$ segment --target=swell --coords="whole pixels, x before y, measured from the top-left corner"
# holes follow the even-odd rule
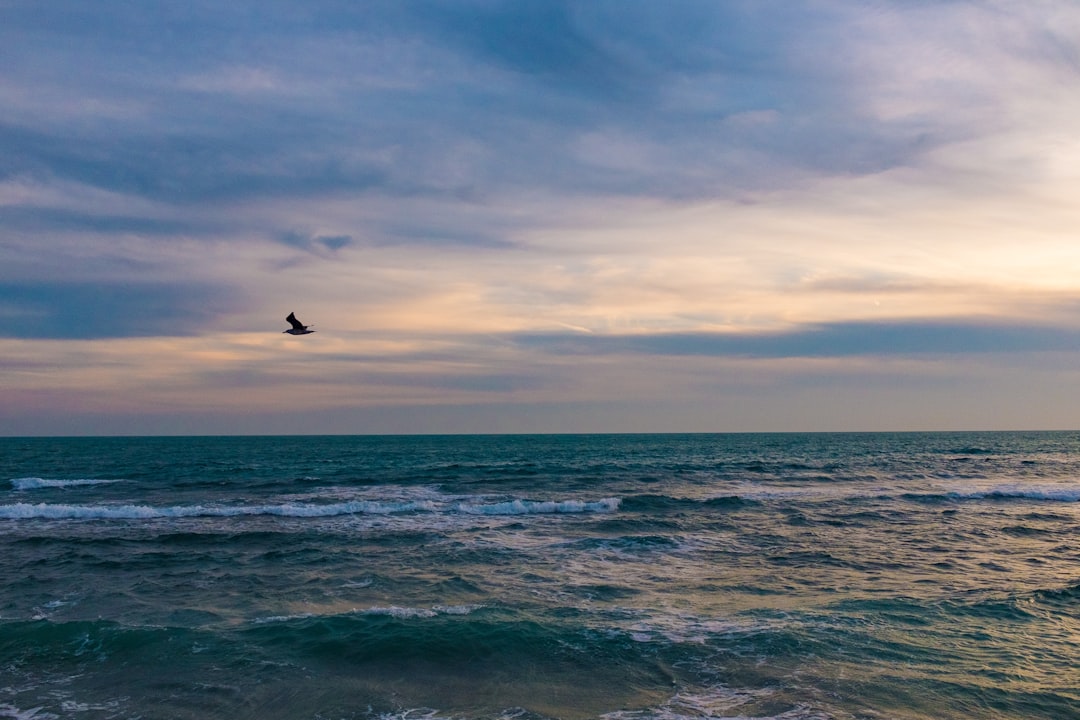
[[[920,708],[920,695],[934,695],[923,717],[961,717],[933,710],[994,706],[1005,717],[1070,718],[1078,698],[1065,682],[1056,687],[1024,681],[1026,658],[1015,658],[957,626],[954,614],[975,608],[886,599],[836,603],[826,612],[756,612],[748,627],[723,626],[687,641],[593,624],[599,617],[562,610],[536,614],[477,605],[414,607],[378,606],[343,614],[265,617],[238,626],[192,629],[177,627],[132,627],[106,621],[0,623],[0,661],[4,666],[29,665],[69,677],[77,685],[93,682],[98,693],[121,682],[144,713],[170,717],[160,692],[194,701],[210,682],[253,698],[259,687],[283,683],[296,690],[320,693],[326,687],[345,688],[348,704],[379,708],[473,708],[481,696],[488,708],[542,708],[537,699],[557,690],[568,705],[540,713],[544,717],[567,716],[554,710],[588,710],[589,717],[769,717],[802,718],[902,716],[881,709]],[[619,714],[617,708],[662,707],[676,690],[685,699],[725,687],[735,692],[722,707],[685,714],[686,703],[670,703],[670,715]],[[1077,600],[1080,585],[1036,592],[1031,598],[1068,604]],[[1014,675],[1005,679],[1000,668],[1013,659],[1021,660]],[[843,712],[819,710],[845,698],[850,703]],[[293,716],[312,716],[313,705],[295,706]],[[1023,618],[995,616],[997,622],[1024,626]],[[521,716],[465,711],[447,716]],[[169,668],[167,681],[159,669]]]
[[[595,717],[619,707],[644,707],[664,701],[676,681],[672,659],[654,644],[636,641],[624,632],[586,628],[571,618],[537,617],[470,606],[399,607],[385,606],[340,615],[267,617],[240,626],[192,629],[172,627],[127,627],[111,622],[9,622],[0,624],[0,664],[35,668],[36,675],[59,677],[66,692],[77,692],[76,698],[115,696],[123,687],[124,702],[141,716],[196,717],[193,713],[175,714],[175,703],[202,702],[206,717],[227,717],[223,699],[205,695],[208,687],[231,688],[250,699],[244,717],[355,716],[344,707],[376,708],[381,714],[399,707],[462,708],[456,717],[497,717],[507,708],[547,708],[542,717]],[[18,706],[50,712],[60,709],[45,687],[25,694]],[[302,703],[264,690],[269,687],[285,687],[306,697]],[[293,702],[291,711],[267,703]]]
[[[657,654],[662,648],[635,640],[628,633],[608,628],[589,628],[575,621],[575,613],[567,617],[531,617],[519,612],[471,605],[423,608],[375,607],[342,615],[282,618],[278,621],[253,623],[238,634],[246,642],[278,652],[294,662],[360,666],[376,672],[423,667],[435,672],[480,677],[494,673],[506,677],[532,673],[587,677],[610,675],[609,681],[669,685],[671,678],[658,663]]]
[[[1042,588],[1000,597],[966,600],[954,598],[934,601],[903,597],[845,601],[829,605],[830,609],[847,618],[877,618],[877,623],[886,618],[892,624],[929,626],[937,624],[946,627],[972,627],[972,620],[995,624],[1002,633],[1007,629],[1006,624],[1012,624],[1028,633],[1033,629],[1026,626],[1048,615],[1058,615],[1058,621],[1073,624],[1080,631],[1080,582],[1054,587]],[[1062,636],[1061,641],[1068,641],[1068,636]]]
[[[113,621],[86,621],[52,622],[45,620],[29,621],[10,621],[0,624],[0,655],[6,662],[31,663],[47,666],[51,665],[90,662],[99,663],[120,657],[144,656],[148,653],[155,656],[168,655],[171,647],[190,647],[196,637],[206,634],[185,628],[147,627],[129,627]]]

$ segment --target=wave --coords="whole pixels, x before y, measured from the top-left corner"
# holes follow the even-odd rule
[[[201,505],[160,507],[141,505],[80,505],[37,503],[19,503],[0,506],[0,519],[20,520],[35,519],[62,520],[80,519],[93,520],[139,520],[205,517],[278,516],[284,517],[315,518],[355,515],[382,515],[423,512],[456,512],[473,515],[513,515],[566,513],[615,512],[621,501],[617,498],[607,498],[593,502],[573,500],[557,501],[540,501],[518,500],[489,504],[459,504],[449,507],[430,501],[385,502],[371,501],[354,501],[324,504],[297,504],[218,506]]]
[[[9,718],[13,720],[43,720],[58,717],[52,714],[40,715],[42,707],[37,707],[26,710],[23,710],[13,705],[7,704],[0,704],[0,718]]]
[[[1080,502],[1080,488],[1072,487],[1058,487],[1036,486],[1029,487],[1015,486],[1002,486],[983,490],[942,492],[938,493],[905,493],[900,496],[907,500],[927,503],[975,500],[995,500],[999,501],[1016,500],[1030,500],[1052,502]]]
[[[632,495],[624,500],[622,507],[628,511],[647,512],[677,512],[692,511],[704,508],[719,509],[734,509],[762,504],[758,501],[738,495],[725,495],[702,499],[687,498],[653,494]]]
[[[697,692],[679,690],[669,699],[658,706],[645,709],[623,709],[604,712],[600,717],[604,720],[699,720],[703,718],[728,718],[735,720],[831,720],[836,716],[832,713],[802,704],[775,714],[749,716],[742,714],[736,715],[730,714],[748,705],[767,703],[776,692],[771,689],[734,689],[721,685],[704,688]],[[460,714],[426,707],[416,707],[405,709],[396,708],[379,713],[380,720],[460,720]],[[492,714],[493,720],[544,720],[548,715],[531,712],[520,707],[510,707]]]
[[[397,660],[436,660],[448,671],[462,670],[459,665],[490,659],[502,669],[535,667],[536,663],[563,665],[578,676],[582,667],[605,668],[604,658],[613,662],[605,666],[615,675],[639,661],[652,671],[652,647],[633,640],[629,633],[609,628],[601,630],[582,625],[569,618],[537,617],[511,610],[474,605],[437,605],[412,607],[376,606],[333,615],[300,615],[261,619],[238,631],[245,639],[286,649],[300,656],[326,655],[336,662],[369,662],[384,666]]]
[[[608,538],[587,538],[571,542],[568,546],[580,549],[594,550],[598,549],[618,551],[643,551],[673,549],[680,547],[681,543],[678,539],[660,535],[636,535]]]
[[[313,504],[294,504],[239,506],[187,506],[157,507],[141,505],[94,505],[38,504],[20,503],[0,506],[0,519],[85,519],[134,520],[168,518],[257,516],[262,515],[292,517],[329,517],[354,514],[386,514],[430,510],[430,503],[383,503],[367,501],[350,502],[319,505]]]
[[[1065,610],[1072,612],[1080,598],[1080,583],[1062,587],[1038,590],[1032,593],[1032,599],[1037,602],[1043,605]]]
[[[749,720],[830,720],[835,716],[831,713],[804,705],[800,705],[788,710],[765,716],[757,715],[731,714],[746,707],[768,702],[776,692],[770,689],[734,689],[721,685],[705,688],[698,692],[679,691],[665,703],[644,713],[639,710],[622,710],[604,713],[603,720],[640,720],[645,717],[655,720],[695,720],[699,718],[725,718]]]
[[[387,606],[377,606],[355,611],[357,615],[383,615],[401,619],[412,618],[431,618],[440,615],[467,615],[486,607],[480,604],[473,605],[457,605],[453,606],[437,605],[430,608]]]
[[[1065,503],[1080,502],[1080,487],[1036,486],[1027,487],[1011,485],[970,491],[953,491],[933,493],[904,493],[899,496],[905,500],[930,504],[974,500],[992,500],[997,501],[1020,500],[1028,500]],[[889,499],[889,495],[882,495],[880,499]]]
[[[966,447],[961,447],[951,451],[959,455],[992,455],[996,453],[995,449],[978,446],[968,446]]]
[[[9,481],[14,489],[20,491],[49,488],[64,488],[80,486],[89,486],[121,482],[115,479],[48,479],[36,477],[24,477],[22,478],[14,478]]]
[[[558,501],[533,501],[517,499],[500,503],[484,504],[460,504],[456,507],[462,512],[470,514],[487,515],[518,515],[531,514],[613,512],[617,511],[621,501],[617,498],[605,498],[600,500],[591,502],[574,500]]]
[[[975,499],[1026,499],[1059,502],[1080,502],[1080,488],[1033,488],[1003,487],[982,492],[966,494],[962,497],[969,497]]]
[[[487,606],[480,604],[471,605],[436,605],[429,608],[424,607],[375,606],[351,611],[355,615],[386,616],[399,619],[432,618],[442,615],[468,615]],[[297,614],[273,616],[256,618],[250,623],[254,626],[269,624],[287,623],[318,618],[321,616],[313,613],[301,613]]]

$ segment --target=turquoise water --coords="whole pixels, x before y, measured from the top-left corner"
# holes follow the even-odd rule
[[[0,718],[458,718],[608,718],[612,720],[703,718],[1080,719],[1080,433],[0,439]]]

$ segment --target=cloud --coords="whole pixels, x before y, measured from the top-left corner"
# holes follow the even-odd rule
[[[0,131],[5,173],[47,174],[173,203],[220,202],[251,197],[336,193],[440,194],[448,190],[490,193],[508,185],[565,192],[618,193],[700,197],[791,182],[802,172],[868,173],[903,164],[939,141],[931,124],[867,117],[860,91],[880,77],[858,78],[819,43],[834,41],[829,25],[859,17],[855,6],[823,12],[777,3],[688,4],[659,13],[648,3],[443,3],[371,4],[362,14],[325,3],[299,15],[284,6],[260,4],[258,16],[235,12],[137,10],[104,2],[95,12],[19,9],[3,36],[18,64],[29,69],[13,82],[21,97],[39,92],[95,99],[99,105],[138,102],[141,113],[87,120],[79,107],[38,122],[42,108],[31,108]],[[612,136],[653,149],[649,166],[612,172],[579,148],[578,138]],[[382,84],[352,81],[379,66]],[[86,55],[76,87],[65,70]],[[401,61],[395,65],[379,63],[380,53]],[[768,123],[746,123],[749,117],[770,118]]]
[[[446,4],[436,7],[432,28],[433,34],[457,42],[474,53],[520,73],[566,77],[605,75],[612,60],[575,27],[571,17],[572,9],[564,2],[542,2],[526,0],[515,4]]]
[[[230,289],[200,283],[178,284],[155,284],[134,281],[123,283],[71,283],[41,282],[30,284],[0,282],[0,337],[55,339],[100,338],[116,338],[193,335],[204,332],[224,306],[233,300]]]
[[[297,232],[288,232],[281,235],[281,240],[284,244],[321,255],[332,255],[338,251],[353,244],[353,238],[348,235],[319,235],[311,236]]]
[[[63,231],[79,231],[98,234],[131,234],[161,236],[182,236],[205,235],[220,229],[201,221],[188,221],[153,217],[135,214],[129,215],[96,214],[77,210],[40,207],[24,205],[0,207],[0,225],[9,231],[24,233],[37,233]]]
[[[957,322],[908,322],[876,323],[862,322],[834,323],[779,332],[739,333],[682,333],[619,335],[536,333],[515,335],[512,340],[520,345],[553,353],[576,355],[646,354],[654,355],[777,358],[829,358],[861,356],[975,355],[989,353],[1080,352],[1080,328]]]
[[[78,388],[80,355],[52,355],[63,338],[103,339],[159,372],[146,387],[175,383],[174,396],[146,395],[151,403],[209,403],[232,386],[239,406],[266,410],[289,357],[289,398],[296,403],[484,403],[496,395],[553,404],[603,385],[593,402],[679,385],[663,373],[714,366],[835,364],[837,377],[884,358],[957,363],[1075,351],[1080,168],[1080,8],[1067,0],[1039,2],[704,0],[665,5],[646,0],[544,1],[462,0],[220,4],[40,3],[18,0],[0,9],[0,41],[6,70],[0,89],[0,338],[23,339]],[[316,344],[274,345],[282,318],[292,308],[320,328]],[[396,354],[362,344],[372,336],[409,348]],[[566,357],[596,373],[584,379],[560,365]],[[162,339],[169,336],[194,342],[180,351]],[[218,331],[260,350],[236,349]]]

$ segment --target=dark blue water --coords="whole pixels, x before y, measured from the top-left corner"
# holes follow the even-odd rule
[[[1080,718],[1080,433],[0,439],[0,718],[605,718],[960,719]]]

